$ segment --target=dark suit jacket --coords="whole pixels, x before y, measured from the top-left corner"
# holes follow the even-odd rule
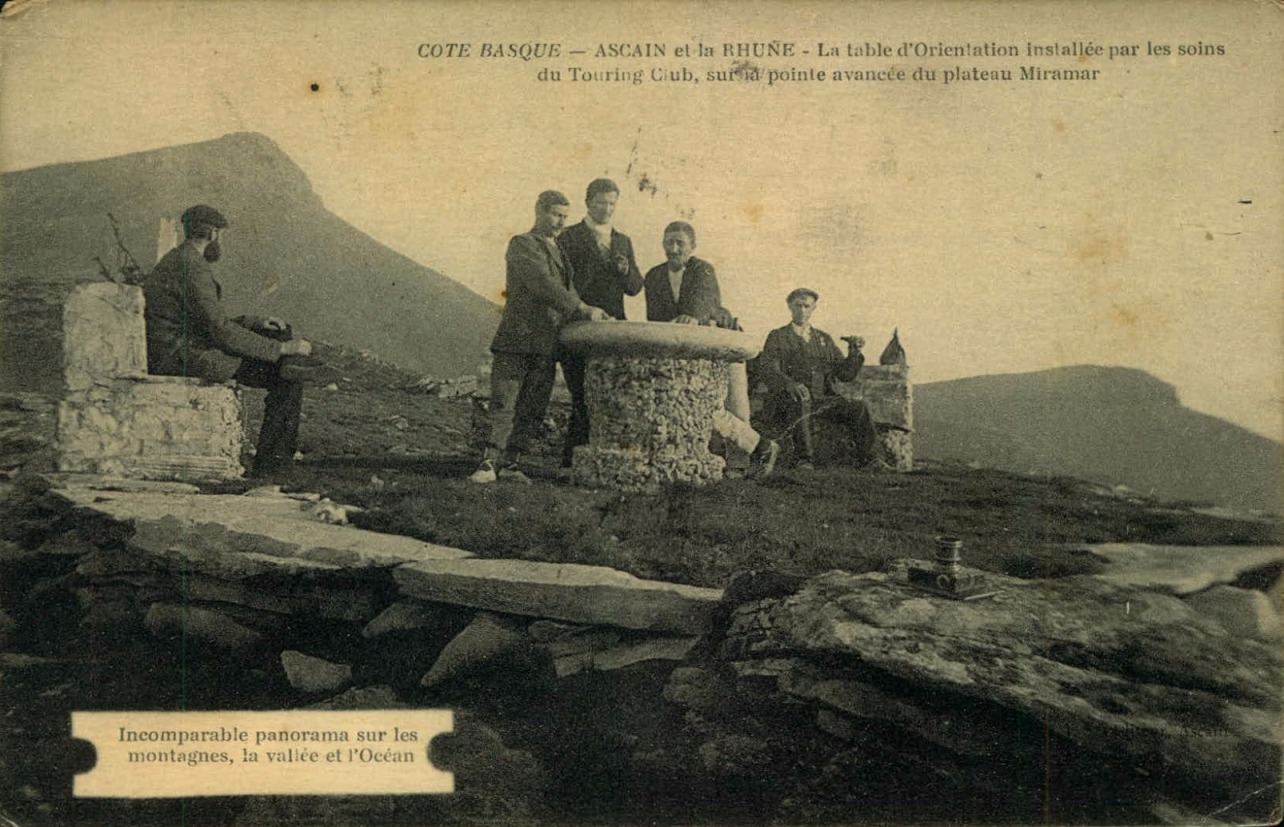
[[[502,318],[491,345],[491,351],[551,355],[561,326],[577,314],[581,302],[573,287],[571,266],[560,248],[532,232],[512,237],[506,254],[506,301]]]
[[[865,360],[859,351],[845,358],[830,335],[813,327],[811,341],[807,342],[792,331],[790,324],[770,331],[755,365],[757,378],[766,383],[773,394],[785,392],[794,384],[804,384],[815,398],[829,393],[832,380],[853,381],[857,376]]]
[[[225,382],[233,377],[244,356],[273,363],[280,358],[280,342],[257,334],[228,318],[221,301],[222,291],[210,265],[192,244],[184,243],[165,254],[143,282],[149,372],[160,375],[184,375]]]
[[[648,321],[671,321],[679,315],[691,316],[702,322],[712,318],[721,306],[720,292],[716,274],[713,267],[708,262],[693,256],[688,260],[679,295],[675,301],[669,279],[667,262],[650,269],[645,278],[645,292]]]
[[[643,279],[636,262],[631,241],[627,235],[612,229],[609,254],[603,257],[593,230],[583,221],[564,230],[558,237],[558,245],[568,257],[573,270],[574,286],[581,300],[592,306],[600,308],[616,319],[625,319],[623,295],[638,295],[643,287]],[[616,256],[627,257],[629,268],[627,274],[621,275],[613,261]]]

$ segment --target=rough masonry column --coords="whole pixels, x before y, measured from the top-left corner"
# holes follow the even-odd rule
[[[586,397],[590,415],[591,444],[576,448],[572,467],[577,482],[629,491],[657,490],[664,483],[683,482],[700,485],[721,479],[724,461],[707,450],[715,412],[723,407],[727,390],[727,363],[754,358],[762,344],[757,338],[743,333],[711,327],[665,323],[613,321],[569,324],[561,334],[562,345],[587,356]]]

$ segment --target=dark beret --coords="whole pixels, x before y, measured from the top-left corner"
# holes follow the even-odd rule
[[[787,304],[792,302],[797,298],[804,296],[808,296],[814,301],[819,301],[819,296],[817,292],[808,288],[800,287],[789,293],[786,300]]]
[[[206,205],[195,205],[184,211],[181,217],[181,222],[185,228],[193,228],[204,225],[219,228],[226,228],[228,224],[227,220],[218,210]]]

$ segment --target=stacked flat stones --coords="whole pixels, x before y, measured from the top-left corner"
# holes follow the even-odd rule
[[[721,479],[725,461],[708,450],[714,415],[724,404],[727,391],[727,363],[752,358],[761,349],[758,339],[743,333],[710,327],[662,323],[616,321],[567,325],[562,334],[562,344],[587,356],[586,399],[590,413],[591,443],[576,449],[572,469],[577,482],[629,491],[652,491],[671,483],[705,484]]]

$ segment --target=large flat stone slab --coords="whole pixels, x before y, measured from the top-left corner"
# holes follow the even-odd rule
[[[724,659],[778,666],[781,691],[851,716],[887,721],[969,755],[987,747],[999,757],[1011,746],[1001,734],[1046,730],[1100,756],[1158,765],[1194,789],[1217,788],[1231,797],[1278,782],[1284,726],[1280,710],[1281,654],[1277,646],[1235,635],[1172,595],[1082,576],[1049,581],[1029,581],[988,574],[987,583],[999,593],[986,601],[959,602],[918,590],[905,581],[905,563],[887,573],[849,574],[836,571],[810,579],[794,596],[742,605],[735,611],[722,650]],[[971,726],[970,735],[984,734],[986,724],[999,727],[989,736],[965,741],[949,734],[952,727]]]
[[[1107,570],[1095,576],[1105,581],[1123,586],[1130,586],[1179,595],[1195,593],[1218,584],[1233,583],[1242,573],[1284,563],[1284,546],[1170,546],[1116,543],[1085,546],[1091,552],[1108,561]]]
[[[560,340],[565,347],[588,356],[620,356],[628,358],[699,359],[733,362],[751,360],[761,351],[763,336],[709,326],[640,321],[610,321],[606,322],[572,322],[561,329]]]
[[[150,491],[111,491],[83,485],[69,485],[55,492],[74,505],[136,526],[135,547],[163,555],[186,546],[202,551],[199,557],[208,573],[219,575],[220,551],[227,565],[235,567],[234,556],[242,563],[330,568],[392,567],[407,562],[469,558],[472,553],[409,538],[316,521],[303,507],[312,505],[287,496],[187,495]],[[238,578],[247,574],[237,567]]]
[[[450,603],[507,613],[626,628],[699,634],[708,630],[722,591],[641,579],[627,573],[603,567],[510,560],[428,560],[395,568],[394,576],[404,594],[427,600]]]

